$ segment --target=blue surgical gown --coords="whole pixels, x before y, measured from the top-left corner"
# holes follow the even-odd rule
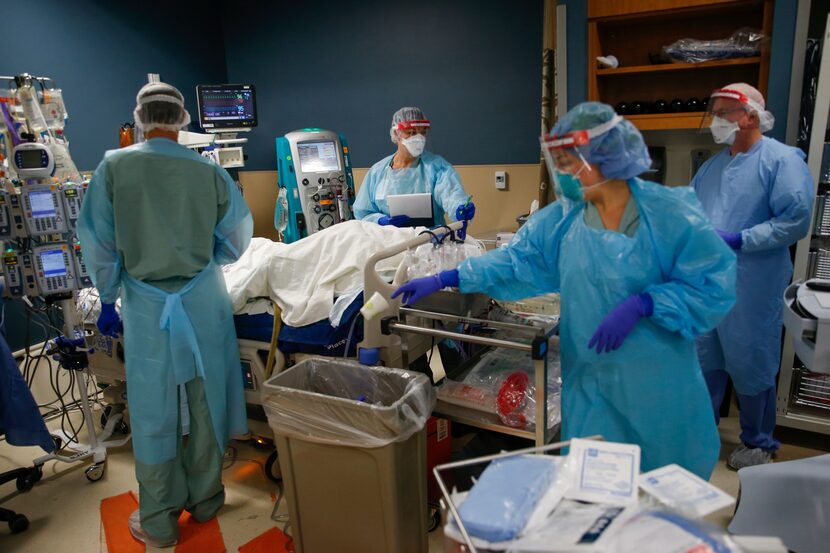
[[[737,256],[737,300],[734,308],[715,330],[702,337],[698,342],[703,371],[727,370],[738,393],[753,397],[775,385],[780,359],[784,290],[791,278],[793,269],[788,248],[806,235],[809,229],[813,197],[813,182],[801,151],[764,136],[746,152],[731,157],[729,148],[725,148],[706,162],[690,182],[715,229],[742,233],[743,245]]]
[[[506,247],[466,261],[459,267],[461,292],[484,292],[498,299],[518,299],[556,291],[561,291],[562,439],[600,434],[610,441],[640,444],[643,471],[676,463],[707,479],[717,461],[720,443],[706,386],[696,356],[694,338],[715,326],[734,304],[735,256],[713,230],[690,188],[672,189],[635,178],[627,181],[640,215],[640,223],[632,238],[615,231],[590,228],[584,221],[585,203],[562,200],[534,214]],[[588,347],[589,340],[608,312],[630,295],[646,292],[654,299],[654,315],[640,320],[618,351],[600,354]]]
[[[0,332],[0,435],[5,435],[7,443],[16,446],[31,446],[38,445],[48,453],[54,451],[55,445],[52,439],[30,390],[15,360],[2,332]]]
[[[235,183],[223,168],[168,139],[155,139],[108,153],[97,169],[86,194],[79,219],[78,232],[87,266],[103,301],[112,302],[121,294],[128,392],[135,458],[145,464],[160,464],[176,457],[179,387],[201,376],[218,445],[224,451],[229,436],[245,434],[247,426],[239,353],[233,323],[231,304],[219,266],[239,259],[251,240],[253,223],[251,215]],[[181,249],[188,246],[177,238],[181,235],[193,237],[195,250],[206,239],[212,253],[195,275],[180,272],[193,268],[171,260],[167,275],[160,260],[180,258],[197,259]],[[151,268],[142,278],[151,278],[154,285],[131,274],[126,267]],[[114,216],[124,210],[124,201],[137,212],[126,221]],[[169,286],[178,280],[186,283],[172,291]],[[135,223],[136,218],[145,220],[152,230]],[[139,236],[118,239],[131,231]]]
[[[429,152],[424,152],[413,166],[400,169],[392,169],[391,165],[394,155],[390,155],[372,166],[365,178],[357,194],[353,207],[356,218],[376,222],[383,216],[390,214],[386,198],[390,195],[425,193],[431,193],[433,198],[434,226],[445,224],[444,216],[445,212],[454,221],[457,208],[467,202],[470,197],[464,190],[458,174],[449,162],[440,156]]]

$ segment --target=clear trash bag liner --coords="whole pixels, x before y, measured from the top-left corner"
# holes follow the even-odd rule
[[[310,358],[265,381],[262,393],[263,403],[270,425],[276,434],[311,442],[356,447],[375,448],[406,440],[423,428],[434,407],[435,397],[430,381],[425,375],[393,368],[365,366],[353,361],[325,358]]]

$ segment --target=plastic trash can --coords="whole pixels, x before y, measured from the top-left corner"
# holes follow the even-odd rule
[[[275,435],[296,553],[358,552],[363,553],[426,553],[428,549],[427,525],[426,440],[424,426],[435,404],[434,393],[427,376],[397,369],[366,366],[350,361],[327,358],[310,358],[267,380],[263,386],[263,405]]]

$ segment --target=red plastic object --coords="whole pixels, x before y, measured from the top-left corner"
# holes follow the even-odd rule
[[[430,417],[427,422],[427,479],[428,501],[435,504],[441,497],[441,493],[433,474],[433,468],[438,465],[446,463],[451,460],[451,424],[449,420],[435,417]]]
[[[497,395],[496,402],[498,414],[505,424],[516,427],[522,427],[526,426],[527,422],[526,418],[522,412],[526,402],[526,393],[529,386],[529,378],[526,373],[519,371],[509,375],[501,386]]]

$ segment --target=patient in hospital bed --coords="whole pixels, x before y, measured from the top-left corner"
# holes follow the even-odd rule
[[[321,353],[329,355],[343,355],[348,340],[348,354],[353,356],[355,344],[361,339],[362,327],[352,325],[362,303],[363,277],[366,261],[371,255],[417,236],[424,228],[399,228],[355,220],[335,225],[289,245],[264,238],[254,238],[246,252],[236,263],[222,267],[227,288],[231,299],[239,338],[270,342],[273,325],[273,304],[280,308],[283,325],[280,335],[280,350]],[[80,292],[78,304],[85,321],[94,323],[98,314],[97,292],[93,289]],[[390,280],[407,255],[403,253],[378,262],[377,271]],[[302,350],[304,341],[311,343],[310,350]]]

